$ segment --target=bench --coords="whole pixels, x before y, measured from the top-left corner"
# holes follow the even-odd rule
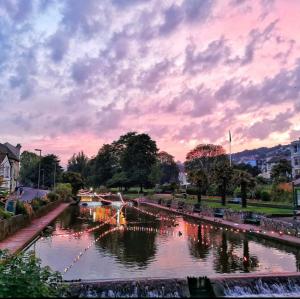
[[[201,211],[201,204],[197,203],[195,205],[194,203],[193,212],[195,212],[200,213]]]
[[[244,217],[244,222],[245,224],[249,224],[260,225],[260,218],[257,214],[256,216],[253,212],[248,212]]]
[[[216,208],[214,211],[214,217],[223,218],[224,214],[224,210],[219,208]]]

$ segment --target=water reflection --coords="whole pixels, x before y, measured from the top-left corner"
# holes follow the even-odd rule
[[[299,271],[300,253],[295,248],[281,245],[271,241],[262,240],[252,236],[223,229],[203,223],[196,223],[190,220],[177,216],[175,223],[166,219],[162,221],[152,215],[162,215],[170,217],[166,212],[146,207],[141,208],[151,212],[152,216],[128,207],[121,209],[118,220],[115,216],[118,211],[116,207],[107,206],[87,207],[81,207],[73,206],[66,211],[56,220],[54,232],[48,237],[37,241],[35,245],[37,255],[42,259],[42,263],[60,271],[69,265],[79,253],[83,251],[88,245],[92,244],[65,275],[65,279],[94,279],[146,277],[177,277],[209,275],[221,273],[282,271]],[[101,234],[118,225],[130,228],[153,228],[150,230],[127,230],[115,231],[101,238]],[[175,219],[175,215],[171,216]]]

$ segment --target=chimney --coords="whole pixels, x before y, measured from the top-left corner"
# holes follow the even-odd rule
[[[16,153],[17,151],[18,158],[20,158],[20,154],[21,148],[22,147],[21,144],[18,143],[15,148],[16,148]]]

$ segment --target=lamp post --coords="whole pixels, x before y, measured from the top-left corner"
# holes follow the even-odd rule
[[[43,176],[42,183],[43,181],[42,185],[42,188],[45,188],[44,181],[44,169],[41,169],[41,171],[43,174],[42,178]]]
[[[40,187],[40,178],[41,164],[41,154],[42,150],[40,149],[36,149],[34,150],[39,152],[39,157],[40,157],[39,161],[39,165],[38,180],[38,191]]]

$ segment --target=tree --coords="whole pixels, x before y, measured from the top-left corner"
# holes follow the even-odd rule
[[[292,169],[291,163],[287,160],[285,159],[281,159],[278,164],[274,165],[271,170],[271,179],[276,183],[287,182],[289,181],[291,177]]]
[[[227,155],[221,155],[214,165],[213,172],[213,180],[219,188],[221,194],[222,204],[224,207],[226,204],[226,196],[228,188],[230,185],[232,178],[233,174],[233,170],[231,166]]]
[[[61,199],[65,201],[69,199],[72,195],[72,187],[70,183],[58,183],[54,191],[59,195]]]
[[[59,157],[53,154],[48,154],[50,155],[43,156],[41,160],[41,176],[40,181],[43,186],[43,187],[50,188],[54,186],[54,171],[55,173],[55,178],[56,182],[60,182],[61,180],[61,176],[63,172],[63,168],[60,166],[60,162]],[[36,183],[38,179],[38,167],[36,170]]]
[[[83,179],[80,173],[68,171],[62,174],[62,182],[65,183],[70,183],[72,187],[72,191],[73,195],[76,195],[80,189],[84,187]]]
[[[21,183],[27,186],[33,186],[37,184],[37,180],[36,175],[38,170],[39,156],[32,152],[26,151],[25,151],[21,154],[20,161],[20,171],[19,178]]]
[[[195,185],[196,185],[198,189],[198,194],[197,196],[199,204],[201,201],[201,194],[202,192],[206,193],[215,163],[222,157],[225,155],[225,151],[222,146],[218,145],[208,144],[201,144],[197,146],[187,154],[185,163],[185,167],[188,175],[188,179]]]
[[[152,185],[160,184],[163,173],[162,175],[162,172],[161,165],[159,161],[158,161],[151,166],[151,170],[149,176],[149,180]]]
[[[254,177],[258,176],[261,172],[261,171],[257,166],[253,166],[249,164],[243,163],[239,163],[241,164],[236,164],[232,167],[235,169],[246,171],[252,175]]]
[[[67,170],[73,172],[80,173],[82,177],[83,178],[85,178],[87,175],[88,168],[87,170],[89,158],[86,156],[82,151],[77,154],[73,154],[73,155],[68,161]]]
[[[149,174],[151,170],[152,165],[156,163],[157,154],[158,148],[157,150],[156,142],[151,139],[149,135],[145,134],[138,134],[134,132],[130,132],[124,136],[120,136],[119,143],[124,144],[124,148],[123,148],[120,161],[122,169],[126,174],[128,178],[132,183],[140,186],[140,192],[143,192],[143,188],[149,181]]]
[[[179,170],[173,156],[164,151],[162,151],[158,153],[158,159],[160,163],[161,173],[161,177],[160,184],[169,183],[173,183],[171,182],[177,183],[178,181]]]
[[[118,187],[121,191],[123,186],[124,187],[126,191],[128,187],[129,187],[130,183],[125,172],[123,171],[122,171],[114,174],[112,178],[107,181],[107,185],[111,187]]]
[[[241,190],[242,206],[242,207],[246,208],[247,206],[247,191],[255,186],[255,181],[253,177],[248,172],[241,170],[234,170],[234,172],[233,179],[236,185],[240,186]]]
[[[97,156],[90,160],[89,164],[88,164],[90,169],[89,172],[89,177],[90,175],[89,182],[95,187],[96,187],[107,184],[108,180],[110,180],[113,176],[116,173],[118,164],[116,158],[114,154],[114,149],[113,145],[109,144],[104,144],[100,149],[98,152]]]
[[[62,282],[62,275],[58,272],[53,272],[48,266],[44,267],[41,266],[41,260],[35,257],[33,252],[17,254],[18,255],[11,255],[6,251],[0,251],[0,258],[4,260],[0,264],[0,296],[1,298],[50,297],[57,297],[62,296],[65,290],[66,290]]]

